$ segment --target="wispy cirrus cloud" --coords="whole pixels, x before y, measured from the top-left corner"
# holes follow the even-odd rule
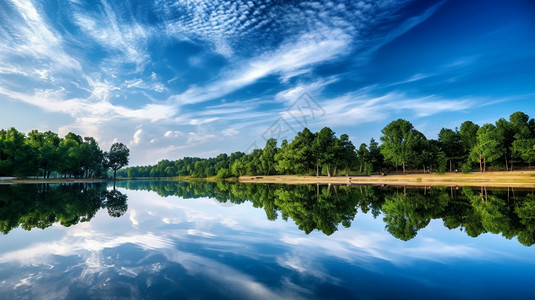
[[[2,68],[16,74],[27,75],[33,72],[35,67],[36,62],[55,72],[68,72],[80,70],[81,66],[80,62],[72,56],[68,54],[62,36],[49,23],[42,11],[34,5],[31,1],[15,0],[11,0],[0,7],[0,17],[4,20],[0,32],[0,39],[3,41],[0,44],[0,60],[4,63],[12,66]]]
[[[101,0],[102,7],[99,11],[89,14],[80,9],[74,14],[74,19],[77,25],[104,48],[112,54],[111,62],[117,61],[120,63],[134,63],[139,71],[145,64],[149,63],[150,56],[147,50],[148,44],[148,40],[151,35],[151,28],[140,24],[131,16],[128,15],[129,20],[122,21],[113,8],[106,0]]]
[[[285,44],[273,51],[268,52],[241,63],[242,67],[224,72],[221,79],[203,87],[193,87],[181,94],[172,96],[171,99],[180,105],[198,103],[213,100],[251,84],[262,78],[271,75],[287,76],[290,74],[293,76],[299,75],[303,70],[320,63],[334,59],[347,51],[351,38],[338,29],[331,32],[323,32],[303,35],[297,41]]]
[[[110,120],[116,118],[130,118],[155,122],[156,121],[167,119],[174,115],[177,111],[175,107],[171,105],[159,104],[147,104],[138,109],[129,108],[112,104],[106,101],[102,101],[94,102],[89,99],[73,98],[66,98],[63,90],[36,90],[31,94],[17,92],[0,87],[0,95],[3,95],[13,100],[19,101],[39,107],[47,111],[64,113],[81,120],[92,117],[96,120],[103,121]]]

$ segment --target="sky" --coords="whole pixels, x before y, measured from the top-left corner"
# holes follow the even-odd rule
[[[339,135],[346,132],[356,146],[380,138],[382,128],[395,119],[402,118],[410,121],[429,138],[435,138],[442,127],[455,128],[468,119],[480,124],[491,123],[516,111],[535,117],[535,2],[531,0],[355,1],[208,0],[52,1],[0,0],[0,128],[14,127],[24,132],[52,130],[63,136],[69,132],[94,137],[105,151],[115,142],[123,142],[131,149],[130,165],[153,164],[162,159],[178,159],[188,156],[208,157],[239,151],[247,152],[264,145],[267,138],[290,139],[305,126],[316,132],[327,125]]]

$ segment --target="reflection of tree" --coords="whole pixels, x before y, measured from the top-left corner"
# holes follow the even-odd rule
[[[402,194],[403,193],[394,193],[385,197],[385,202],[382,208],[385,215],[383,219],[386,224],[386,228],[393,236],[406,241],[415,237],[418,230],[426,227],[432,218],[437,218],[441,216],[448,202],[448,196],[444,193],[431,193],[422,194],[420,190],[410,190]]]
[[[371,212],[375,218],[382,213],[387,231],[401,240],[409,240],[415,237],[419,230],[427,226],[432,219],[442,219],[445,226],[450,229],[461,229],[474,238],[485,232],[500,234],[509,239],[515,237],[523,244],[529,246],[535,244],[535,195],[531,192],[502,189],[468,188],[456,189],[448,187],[424,188],[407,188],[364,186],[337,186],[254,184],[196,181],[192,182],[133,181],[118,183],[130,189],[136,189],[156,191],[160,196],[169,196],[173,195],[185,198],[211,197],[222,203],[233,203],[238,204],[250,201],[254,207],[264,209],[269,220],[276,220],[279,215],[285,220],[292,219],[300,229],[308,233],[316,229],[328,235],[334,233],[340,224],[349,228],[359,208],[364,213]]]
[[[109,201],[109,193],[106,189],[107,185],[100,183],[87,184],[71,184],[51,185],[47,184],[15,185],[0,185],[0,231],[5,234],[18,227],[28,230],[35,228],[44,229],[58,222],[64,226],[70,226],[82,222],[86,222],[92,219],[101,207],[107,207],[109,211],[113,211],[117,217],[126,212],[126,196],[115,190],[113,201]]]
[[[127,201],[127,195],[123,194],[115,189],[106,193],[106,201],[102,203],[102,207],[107,207],[108,213],[111,217],[120,217],[127,212],[128,208]]]

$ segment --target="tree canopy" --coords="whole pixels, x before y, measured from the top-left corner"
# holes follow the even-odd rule
[[[164,177],[187,176],[200,178],[214,176],[221,178],[249,175],[313,175],[320,176],[385,174],[397,170],[400,166],[402,172],[456,172],[460,169],[464,172],[469,172],[478,168],[482,173],[490,168],[497,170],[513,170],[513,163],[517,167],[528,166],[535,161],[535,121],[521,111],[512,114],[508,120],[501,118],[494,124],[485,124],[480,126],[470,121],[463,122],[458,129],[441,128],[437,140],[429,139],[421,132],[414,128],[412,123],[403,119],[396,120],[383,127],[380,146],[373,137],[368,145],[363,142],[357,149],[346,133],[339,136],[331,129],[326,127],[315,133],[305,128],[291,140],[282,140],[279,147],[276,139],[268,139],[263,149],[255,149],[250,153],[236,152],[211,158],[186,157],[178,160],[162,160],[155,165],[131,167],[117,171],[118,176],[129,177]]]
[[[38,176],[45,178],[50,178],[52,172],[59,176],[97,178],[106,177],[109,168],[115,171],[127,164],[129,151],[125,145],[118,143],[112,145],[109,153],[102,151],[94,137],[83,137],[71,132],[62,138],[52,131],[40,132],[34,129],[26,135],[14,128],[0,131],[0,176],[13,176],[17,177]]]

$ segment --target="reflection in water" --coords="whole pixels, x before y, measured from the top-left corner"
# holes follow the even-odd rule
[[[534,196],[532,191],[440,188],[412,189],[363,186],[298,186],[195,182],[120,181],[114,191],[105,184],[67,185],[26,185],[0,186],[0,220],[4,234],[0,236],[0,299],[11,299],[303,299],[504,299],[514,294],[516,299],[534,299],[535,295],[531,286],[535,264],[531,248],[484,232],[495,232],[531,245]],[[11,229],[19,225],[26,229],[49,227],[52,223],[61,224],[42,230]]]
[[[101,208],[107,208],[109,215],[113,217],[121,217],[127,210],[127,196],[116,190],[107,191],[107,183],[78,183],[76,184],[30,184],[0,185],[0,231],[5,234],[20,226],[27,231],[36,228],[44,229],[58,222],[66,227],[82,222],[89,222]]]
[[[334,234],[340,224],[348,228],[359,210],[365,213],[370,211],[376,218],[382,212],[386,230],[395,237],[405,241],[413,239],[419,230],[426,227],[432,219],[441,219],[446,227],[450,229],[459,228],[473,238],[487,232],[501,234],[508,239],[517,237],[519,242],[527,246],[535,244],[535,195],[533,191],[521,190],[509,188],[505,189],[436,187],[418,188],[363,186],[307,185],[246,184],[240,183],[194,181],[190,182],[142,181],[128,181],[119,184],[127,189],[156,191],[160,196],[177,196],[185,198],[199,198],[206,197],[213,198],[222,203],[240,204],[250,200],[254,207],[264,209],[269,220],[275,220],[280,215],[283,220],[292,219],[300,229],[307,233],[317,229],[328,235]]]

